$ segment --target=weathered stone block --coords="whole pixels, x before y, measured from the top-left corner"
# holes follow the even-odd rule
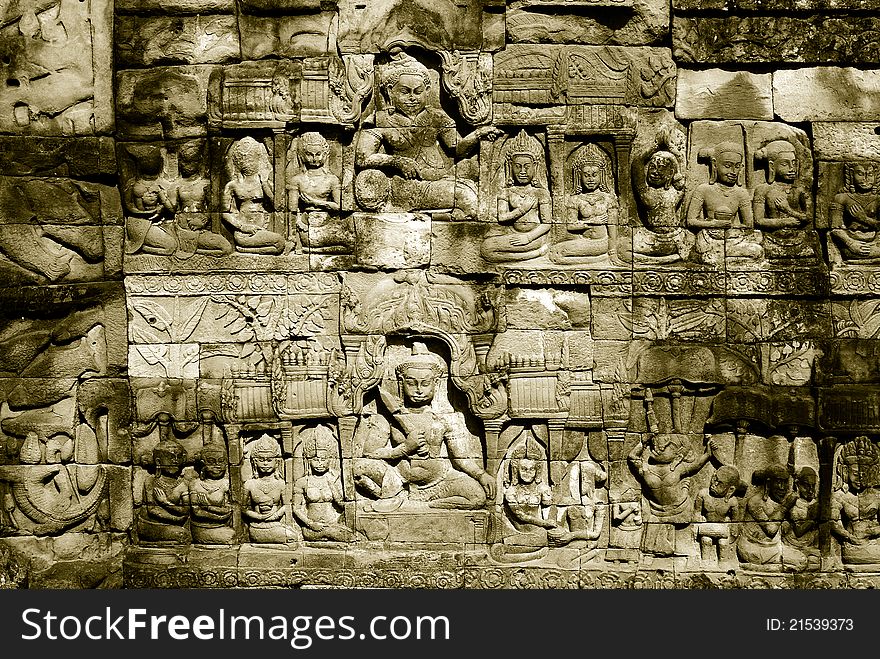
[[[715,64],[745,62],[856,64],[874,61],[872,35],[880,25],[880,20],[872,16],[852,16],[832,17],[813,14],[808,16],[748,15],[724,17],[690,17],[676,16],[673,20],[673,50],[678,61]]]
[[[869,121],[880,118],[880,71],[833,67],[817,67],[813,68],[776,71],[773,75],[774,111],[784,121]]]
[[[571,2],[555,3],[550,12],[538,2],[528,6],[509,7],[506,15],[507,31],[510,41],[514,43],[563,43],[586,44],[647,45],[659,43],[669,32],[670,15],[668,3],[654,0],[638,0],[626,1],[608,0],[603,5],[596,2],[581,3],[575,8]]]
[[[235,61],[241,57],[238,25],[235,16],[217,15],[201,15],[189,17],[164,17],[160,18],[129,16],[120,16],[116,22],[116,48],[119,68],[139,67],[156,65],[221,63]]]
[[[676,103],[675,110],[678,119],[764,119],[769,120],[773,118],[772,90],[772,76],[768,74],[756,74],[747,72],[712,69],[699,71],[679,69],[677,79]]]
[[[76,0],[63,0],[47,8],[44,3],[30,0],[7,6],[0,35],[0,52],[3,64],[0,70],[6,83],[0,88],[0,131],[16,134],[55,135],[88,135],[109,133],[113,129],[112,98],[112,41],[113,3],[103,0],[87,3]]]
[[[877,131],[878,124],[867,122],[832,122],[818,121],[812,123],[813,129],[814,153],[819,160],[834,160],[861,159],[880,160],[880,135]]]

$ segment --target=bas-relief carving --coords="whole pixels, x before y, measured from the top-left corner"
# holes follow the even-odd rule
[[[674,121],[675,64],[662,47],[503,44],[505,4],[394,2],[339,4],[338,25],[331,3],[245,2],[241,21],[242,64],[181,54],[183,65],[118,71],[119,167],[125,237],[131,403],[127,417],[115,409],[124,396],[91,383],[108,381],[106,334],[126,318],[82,324],[68,337],[34,327],[5,342],[13,366],[0,384],[5,455],[0,461],[3,534],[51,535],[130,528],[146,565],[194,545],[221,547],[248,565],[354,546],[376,557],[417,547],[455,548],[482,570],[522,564],[556,573],[645,568],[769,575],[836,565],[869,572],[874,567],[870,472],[875,449],[870,411],[859,411],[838,442],[780,410],[801,409],[795,392],[817,383],[873,377],[862,346],[825,345],[832,318],[840,338],[872,339],[874,163],[821,163],[818,208],[814,223],[810,142],[804,132],[777,121]],[[86,220],[47,222],[41,210],[1,231],[0,251],[33,281],[60,284],[111,275],[110,202],[95,211],[95,183],[75,183]],[[475,257],[450,276],[437,255],[437,236],[450,227]],[[819,237],[825,230],[836,290],[861,295],[823,307]],[[132,523],[120,521],[118,469],[128,474]],[[533,2],[514,8],[623,6],[626,2]],[[51,8],[35,15],[43,40],[55,25]],[[821,533],[819,511],[831,504],[831,547]],[[835,461],[831,501],[823,499],[829,460]],[[275,584],[260,566],[248,577]]]

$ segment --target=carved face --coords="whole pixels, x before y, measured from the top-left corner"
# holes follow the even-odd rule
[[[397,110],[410,117],[414,116],[423,110],[427,104],[427,88],[422,77],[414,74],[403,74],[389,91],[391,103]]]
[[[870,459],[857,459],[847,464],[846,468],[847,482],[851,491],[856,492],[860,492],[871,486],[876,480],[878,466],[877,463]]]
[[[427,367],[416,366],[408,368],[402,375],[401,382],[404,397],[408,402],[420,405],[426,404],[431,402],[435,396],[438,377],[431,368]]]
[[[305,144],[300,147],[299,155],[304,165],[309,168],[317,168],[323,166],[326,159],[326,154],[325,149],[322,145],[312,144]]]
[[[182,460],[176,456],[167,454],[156,457],[156,467],[160,474],[167,476],[175,477],[180,474],[182,466]]]
[[[274,472],[276,467],[275,456],[256,454],[252,456],[252,465],[255,471],[261,476],[265,476]]]
[[[781,477],[771,476],[767,482],[767,490],[771,499],[778,503],[783,501],[789,492],[789,479],[786,477]]]
[[[518,468],[519,478],[520,482],[524,484],[531,484],[535,480],[537,473],[537,466],[534,460],[524,458],[519,460]]]
[[[318,450],[314,456],[310,458],[309,463],[311,469],[314,474],[319,475],[326,473],[329,469],[330,461],[330,457],[328,452],[323,450]]]
[[[793,182],[797,176],[798,161],[794,151],[779,153],[775,159],[775,173],[776,179],[788,182]]]
[[[815,498],[817,482],[815,478],[811,476],[803,477],[797,479],[797,488],[799,496],[806,501],[811,501]]]
[[[592,192],[599,188],[601,180],[601,171],[600,167],[593,165],[584,165],[580,171],[582,189],[586,192]]]
[[[663,464],[669,463],[676,459],[682,451],[682,447],[675,441],[667,435],[658,435],[654,437],[652,445],[653,446],[652,455],[655,462]]]
[[[536,167],[534,159],[527,155],[517,155],[512,158],[510,163],[512,175],[515,183],[519,185],[528,185],[534,178]]]
[[[718,156],[716,161],[717,175],[717,180],[725,185],[732,186],[736,184],[742,164],[742,155],[734,152],[724,152]]]
[[[204,473],[208,478],[217,479],[221,478],[226,473],[226,460],[224,456],[220,454],[215,455],[211,454],[203,456]]]
[[[861,192],[872,190],[876,183],[876,175],[873,168],[862,164],[855,164],[852,169],[852,179],[854,187]]]
[[[646,167],[646,181],[651,187],[658,188],[664,188],[669,187],[674,176],[674,164],[667,158],[662,157],[658,154],[654,154],[649,160]]]
[[[727,495],[729,487],[719,479],[716,472],[712,477],[710,482],[709,489],[711,496],[719,498]]]

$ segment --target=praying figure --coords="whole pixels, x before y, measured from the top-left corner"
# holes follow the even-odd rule
[[[312,253],[349,253],[353,248],[354,234],[338,216],[340,211],[342,186],[339,177],[328,169],[327,162],[331,146],[319,132],[306,132],[299,137],[297,151],[301,170],[287,182],[288,208],[296,214],[296,228],[300,243],[304,251]]]
[[[857,263],[872,263],[880,260],[880,184],[878,173],[878,164],[870,162],[849,162],[844,164],[844,189],[835,195],[830,206],[830,219],[832,244],[838,249],[841,260]]]
[[[286,243],[285,237],[271,229],[271,222],[274,199],[271,176],[271,167],[265,147],[251,137],[246,137],[232,144],[229,153],[229,161],[232,177],[223,190],[223,220],[232,227],[236,250],[245,253],[281,255],[285,249]]]
[[[123,191],[123,201],[126,212],[126,252],[132,254],[140,252],[163,256],[171,256],[177,251],[178,245],[172,221],[174,206],[166,189],[166,185],[161,179],[164,163],[161,151],[157,148],[148,148],[137,159],[137,176],[128,182]]]
[[[190,508],[188,504],[188,486],[182,475],[182,470],[186,457],[186,452],[182,444],[175,439],[163,439],[155,447],[152,452],[155,474],[147,478],[144,484],[142,500],[143,504],[138,515],[137,526],[139,541],[186,543],[190,542],[190,532],[187,526],[190,514]]]
[[[755,153],[755,159],[766,163],[766,182],[759,185],[754,189],[753,212],[756,226],[764,230],[764,245],[767,255],[790,258],[809,257],[817,255],[818,243],[815,234],[808,232],[812,208],[810,193],[798,184],[799,164],[794,145],[786,140],[773,140]]]
[[[501,190],[497,198],[498,224],[489,230],[481,245],[481,255],[489,262],[498,263],[527,261],[544,255],[549,248],[548,237],[552,221],[552,201],[547,189],[543,146],[523,130],[506,145],[507,151],[504,167],[507,186]]]
[[[838,485],[832,497],[832,532],[840,544],[842,560],[844,564],[861,565],[880,564],[880,449],[867,437],[861,436],[843,445],[838,451],[836,466]]]
[[[234,514],[227,471],[228,456],[225,447],[218,443],[209,443],[202,448],[198,460],[201,464],[199,477],[189,482],[187,495],[191,511],[191,528],[193,541],[197,543],[215,545],[231,544],[235,541]]]
[[[609,235],[616,236],[619,206],[615,192],[613,166],[610,158],[598,145],[590,143],[582,147],[572,166],[571,177],[572,192],[568,199],[564,238],[553,245],[550,254],[554,262],[564,264],[576,264],[591,263],[609,253]]]
[[[254,476],[244,482],[244,504],[243,515],[248,522],[249,535],[252,542],[277,544],[282,543],[295,544],[297,539],[297,533],[289,524],[284,496],[285,486],[281,463],[282,454],[278,441],[269,435],[265,434],[251,444],[249,453]]]
[[[754,217],[749,192],[739,184],[739,178],[744,159],[742,146],[732,142],[723,142],[710,149],[706,148],[700,150],[699,157],[709,161],[709,182],[701,184],[695,189],[687,207],[687,222],[690,227],[699,230],[695,245],[696,254],[703,263],[720,266],[728,258],[759,260],[764,257],[763,236],[754,229]]]

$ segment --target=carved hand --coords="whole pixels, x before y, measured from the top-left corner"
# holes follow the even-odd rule
[[[411,179],[416,179],[420,178],[418,167],[412,159],[404,157],[399,157],[397,163],[399,171],[404,178]]]
[[[495,479],[490,476],[487,472],[483,472],[479,477],[479,481],[483,488],[489,501],[494,501],[496,493],[496,484]]]

